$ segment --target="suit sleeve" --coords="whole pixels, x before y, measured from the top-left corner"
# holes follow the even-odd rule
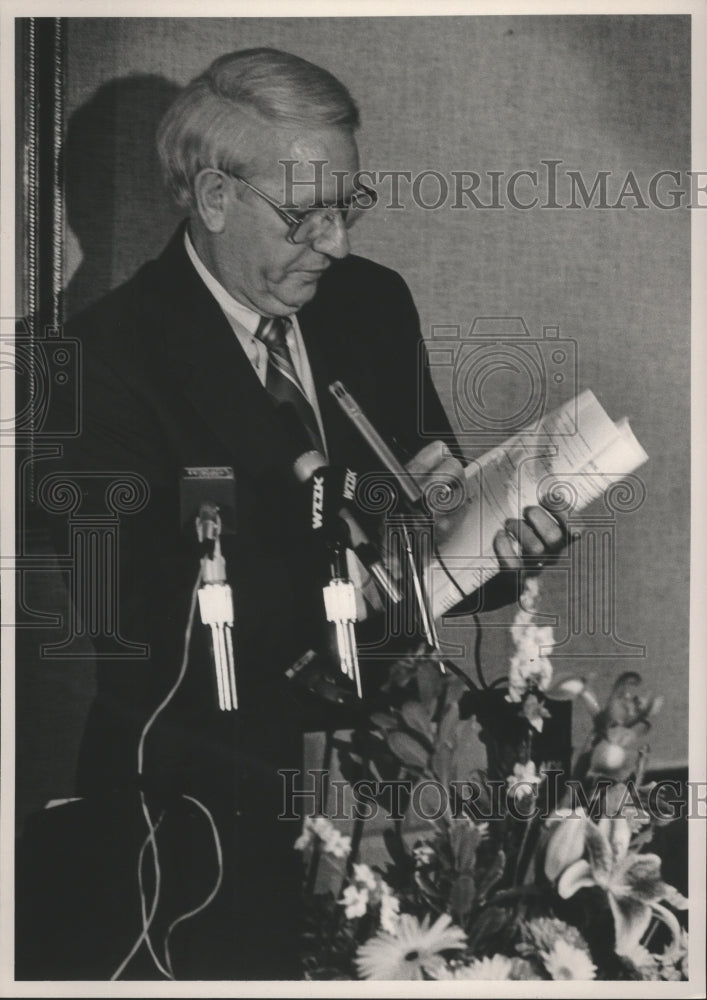
[[[391,385],[395,386],[396,412],[393,418],[399,427],[396,436],[411,456],[432,440],[443,440],[457,459],[465,465],[466,459],[458,442],[445,409],[433,381],[426,347],[420,328],[419,318],[411,293],[403,279],[396,275],[398,280],[399,302],[399,322],[396,328],[397,339],[389,359]],[[474,612],[489,612],[517,601],[522,588],[522,574],[513,570],[502,570],[477,592],[459,603],[446,617],[462,617]]]
[[[386,359],[388,366],[387,381],[390,388],[392,406],[390,418],[395,427],[395,436],[410,458],[431,441],[443,439],[457,459],[464,461],[463,456],[445,408],[433,380],[426,345],[421,331],[419,316],[410,291],[402,277],[395,275],[395,308],[389,328],[392,332]]]

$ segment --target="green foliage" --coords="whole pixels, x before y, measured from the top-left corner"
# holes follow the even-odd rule
[[[418,658],[414,668],[409,661],[399,664],[397,704],[371,714],[368,727],[354,732],[348,741],[336,742],[342,772],[348,780],[408,780],[412,786],[433,782],[448,795],[435,819],[423,822],[409,814],[410,795],[404,796],[406,818],[389,823],[382,836],[391,862],[375,874],[401,911],[422,920],[447,914],[466,935],[466,951],[453,957],[460,967],[489,956],[513,959],[514,978],[551,978],[568,954],[588,978],[680,978],[682,957],[641,968],[614,952],[613,915],[607,893],[597,885],[566,899],[558,890],[559,881],[571,864],[584,863],[588,845],[600,835],[593,818],[585,817],[591,836],[584,836],[576,818],[545,820],[563,801],[557,801],[544,772],[570,758],[570,747],[551,742],[554,734],[570,731],[551,727],[557,704],[567,719],[567,706],[549,701],[542,692],[530,687],[520,701],[512,701],[499,690],[472,690],[452,672],[442,673],[437,663]],[[580,757],[578,774],[589,802],[598,776],[609,782],[604,809],[626,806],[626,776],[642,777],[645,761],[644,738],[660,700],[641,693],[638,675],[620,677],[604,710],[595,709],[593,734]],[[362,903],[363,915],[346,917],[347,899],[313,897],[304,936],[309,979],[355,978],[357,948],[381,933],[382,908],[380,886],[374,902]],[[637,819],[651,788],[640,786],[631,801],[631,859],[652,839],[654,823]],[[486,767],[469,771],[464,735],[470,713],[476,718],[487,753]],[[557,685],[564,702],[572,691],[591,707],[597,703],[583,679],[567,678]],[[474,810],[452,795],[452,784],[460,776],[474,784]],[[351,858],[342,886],[353,901],[365,900],[366,886],[353,880]],[[682,910],[682,897],[665,887],[664,901],[673,909]],[[517,808],[528,794],[536,808],[525,811]],[[622,766],[611,775],[607,764],[620,759]]]

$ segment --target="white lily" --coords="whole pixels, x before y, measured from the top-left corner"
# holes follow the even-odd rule
[[[663,882],[660,876],[661,859],[655,854],[640,854],[629,849],[631,834],[630,823],[623,817],[603,818],[596,824],[589,822],[584,824],[585,845],[588,857],[574,861],[562,872],[557,885],[558,894],[563,898],[570,898],[582,887],[598,886],[605,891],[614,918],[615,928],[615,952],[620,955],[628,955],[636,948],[647,929],[654,915],[665,923],[673,935],[673,948],[677,947],[680,940],[680,928],[676,917],[659,902],[669,898],[674,890]]]

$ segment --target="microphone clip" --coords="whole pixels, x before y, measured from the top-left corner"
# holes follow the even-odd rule
[[[204,502],[200,508],[196,520],[197,537],[203,548],[201,563],[201,584],[198,591],[198,600],[202,623],[210,628],[212,661],[215,671],[219,708],[224,712],[238,709],[232,632],[234,621],[234,610],[232,590],[227,581],[225,559],[222,553],[220,540],[222,525],[218,507],[214,503]]]

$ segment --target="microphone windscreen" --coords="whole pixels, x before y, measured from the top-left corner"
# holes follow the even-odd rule
[[[222,524],[222,533],[231,533],[235,532],[236,488],[234,470],[230,467],[218,466],[188,467],[183,469],[180,481],[180,521],[182,529],[193,530],[195,520],[203,505],[208,504],[218,508]]]
[[[307,483],[317,471],[327,467],[328,463],[322,454],[314,449],[301,454],[293,464],[293,472],[296,479],[299,483]]]

